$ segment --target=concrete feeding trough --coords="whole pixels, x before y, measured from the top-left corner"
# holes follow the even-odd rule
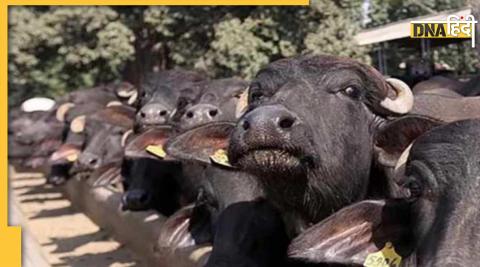
[[[84,213],[97,225],[108,232],[114,239],[123,244],[133,251],[147,266],[184,267],[203,266],[210,250],[211,246],[192,246],[174,250],[158,246],[158,238],[164,223],[168,218],[154,211],[136,212],[122,211],[120,207],[121,193],[109,187],[92,187],[85,181],[75,178],[71,178],[66,184],[63,189],[66,196],[71,202],[74,207]]]

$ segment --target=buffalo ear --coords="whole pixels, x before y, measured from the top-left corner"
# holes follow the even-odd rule
[[[306,230],[291,242],[288,251],[289,257],[303,262],[354,265],[363,265],[369,256],[392,244],[397,254],[404,255],[411,253],[411,241],[409,209],[410,205],[407,201],[399,200],[366,200],[347,207],[335,213],[326,219]]]
[[[121,146],[125,148],[126,147],[128,143],[130,143],[133,138],[134,138],[134,134],[133,129],[129,129],[122,135],[121,142]]]
[[[163,127],[151,129],[137,136],[133,136],[125,134],[124,136],[126,145],[124,151],[125,157],[132,158],[145,158],[158,159],[159,157],[154,154],[147,151],[147,148],[152,147],[162,150],[169,137],[172,135],[173,131],[172,127]]]
[[[407,115],[389,122],[378,131],[375,137],[375,144],[374,148],[377,161],[379,163],[385,167],[389,167],[394,168],[400,156],[416,138],[433,128],[442,124],[442,122],[431,118],[415,115]]]
[[[90,176],[87,182],[90,186],[94,188],[101,187],[106,187],[108,186],[113,189],[120,191],[123,189],[121,183],[122,176],[121,175],[121,169],[116,166],[112,164],[103,167],[93,172]]]
[[[212,246],[207,244],[199,245],[192,234],[191,228],[193,223],[192,219],[195,207],[193,203],[182,208],[167,218],[161,227],[158,239],[153,248],[157,255],[164,258],[168,255],[173,255],[176,262],[180,262],[179,266],[190,266],[195,263],[193,266],[204,266],[206,259],[212,250]],[[188,264],[182,264],[183,259],[188,259]]]
[[[225,150],[228,146],[229,138],[230,134],[234,128],[235,124],[227,122],[215,122],[217,123],[212,123],[189,130],[169,140],[165,147],[167,154],[181,160],[197,161],[209,164],[211,163],[211,157],[221,150]]]
[[[71,162],[69,163],[75,162],[78,158],[81,152],[81,148],[78,146],[71,144],[66,143],[64,144],[63,144],[51,155],[49,160],[51,164],[59,164],[66,163]]]
[[[175,250],[181,248],[189,247],[195,245],[196,243],[193,237],[190,232],[191,218],[195,207],[193,203],[182,208],[170,216],[162,225],[156,245],[158,249],[159,248]]]

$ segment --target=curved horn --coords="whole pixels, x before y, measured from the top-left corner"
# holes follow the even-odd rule
[[[84,131],[85,127],[86,120],[86,116],[84,115],[82,115],[77,117],[73,120],[72,121],[70,125],[70,130],[75,133],[80,133]]]
[[[210,253],[213,249],[213,247],[211,246],[206,246],[198,248],[191,252],[190,256],[189,254],[189,259],[193,261],[194,262],[199,262],[202,258],[204,256]]]
[[[118,106],[122,106],[123,104],[119,101],[111,101],[107,103],[106,107]]]
[[[136,92],[138,91],[134,88],[133,90],[124,89],[120,89],[117,93],[118,96],[123,98],[127,98],[131,96]]]
[[[136,89],[131,95],[128,100],[127,103],[129,105],[133,105],[136,101],[138,97],[138,92]]]
[[[124,147],[125,147],[128,139],[133,133],[133,130],[131,129],[127,131],[123,134],[123,135],[121,139],[121,146]]]
[[[394,100],[387,97],[379,103],[384,108],[394,113],[399,114],[405,114],[411,111],[413,107],[414,101],[414,97],[412,92],[409,86],[401,80],[393,78],[389,78],[385,80],[396,92],[397,96]]]
[[[65,121],[65,117],[69,109],[75,106],[75,104],[70,102],[68,102],[63,104],[58,107],[56,113],[56,117],[58,121],[63,122]]]
[[[410,151],[412,147],[413,143],[412,143],[402,152],[401,156],[398,159],[396,164],[394,168],[395,173],[399,172],[400,171],[404,171],[400,168],[404,168],[404,166],[406,163],[410,153]]]
[[[237,119],[241,117],[246,110],[248,105],[248,99],[249,91],[249,87],[247,87],[241,94],[236,106],[236,108],[235,115]]]

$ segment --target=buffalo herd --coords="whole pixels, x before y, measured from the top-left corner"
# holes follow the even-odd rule
[[[206,255],[196,266],[220,267],[335,266],[477,266],[480,254],[480,75],[465,82],[437,75],[408,85],[399,79],[384,76],[372,67],[351,59],[332,56],[303,55],[278,60],[267,65],[249,82],[236,78],[210,79],[202,73],[179,69],[150,73],[136,86],[126,82],[116,82],[89,89],[77,90],[55,100],[40,97],[30,99],[9,111],[9,161],[17,168],[42,169],[50,186],[60,186],[73,179],[84,181],[92,186],[116,187],[122,195],[119,207],[124,211],[153,210],[168,217],[159,239],[163,246],[207,246]]]

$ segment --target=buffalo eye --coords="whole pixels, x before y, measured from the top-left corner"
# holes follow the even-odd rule
[[[254,91],[253,93],[252,91],[251,98],[252,102],[258,101],[262,99],[264,95],[263,94],[262,92],[258,91]]]
[[[361,94],[360,90],[355,86],[349,86],[347,87],[341,91],[343,94],[353,99],[359,99]]]
[[[416,179],[412,178],[408,180],[404,186],[410,191],[410,197],[415,198],[417,198],[421,196],[423,191],[423,188],[421,184]]]

